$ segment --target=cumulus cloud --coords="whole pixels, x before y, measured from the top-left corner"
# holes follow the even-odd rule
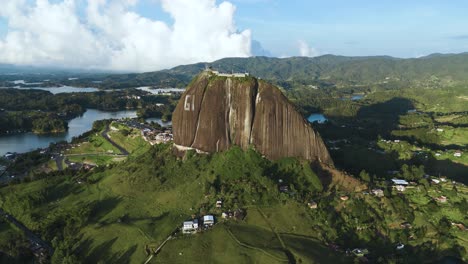
[[[299,40],[298,43],[299,52],[300,56],[307,57],[314,57],[319,55],[319,52],[315,49],[309,46],[305,41],[301,40]]]
[[[79,0],[65,0],[61,1],[37,0],[33,2],[28,0],[0,0],[0,16],[8,20],[8,31],[5,37],[0,40],[0,63],[47,65],[82,68],[95,68],[128,71],[146,71],[157,70],[183,64],[220,59],[224,57],[243,57],[251,55],[251,30],[237,31],[234,21],[235,6],[228,2],[223,2],[218,5],[215,0],[160,0],[161,8],[170,15],[174,22],[170,24],[160,21],[145,18],[131,10],[138,0],[87,0],[84,12],[77,7]]]

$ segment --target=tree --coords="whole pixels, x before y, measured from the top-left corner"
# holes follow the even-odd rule
[[[364,170],[362,170],[359,175],[360,178],[365,182],[369,183],[371,181],[371,177],[370,177],[369,173],[368,173]]]

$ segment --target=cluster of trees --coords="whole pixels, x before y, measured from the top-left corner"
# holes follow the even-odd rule
[[[52,113],[32,111],[16,111],[14,112],[0,112],[0,134],[5,133],[9,133],[19,131],[32,131],[37,133],[65,132],[68,128],[68,124],[63,118],[56,115]]]

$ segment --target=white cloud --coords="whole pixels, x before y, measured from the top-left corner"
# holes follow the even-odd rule
[[[0,63],[43,65],[54,65],[67,67],[96,68],[130,71],[146,71],[157,70],[183,64],[220,59],[224,57],[243,57],[251,55],[251,30],[239,32],[234,23],[235,6],[227,1],[217,5],[215,0],[160,0],[163,10],[169,13],[175,22],[171,25],[161,21],[151,20],[131,11],[137,0],[88,0],[84,14],[80,15],[77,6],[77,0],[64,0],[57,3],[47,0],[37,0],[33,2],[25,0],[0,0],[0,16],[8,20],[8,32],[4,39],[0,39]]]
[[[315,49],[310,47],[305,41],[301,40],[298,41],[299,52],[300,56],[309,57],[314,57],[319,55],[319,52]]]

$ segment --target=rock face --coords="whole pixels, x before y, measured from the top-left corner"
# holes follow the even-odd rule
[[[284,157],[297,157],[330,165],[334,164],[321,138],[295,109],[279,89],[263,81],[250,77],[231,77],[219,76],[212,72],[206,70],[195,78],[182,96],[173,114],[173,126],[174,142],[177,148],[181,150],[192,148],[203,152],[211,152],[224,151],[233,145],[237,145],[246,150],[251,144],[258,151],[270,159],[278,159]]]

